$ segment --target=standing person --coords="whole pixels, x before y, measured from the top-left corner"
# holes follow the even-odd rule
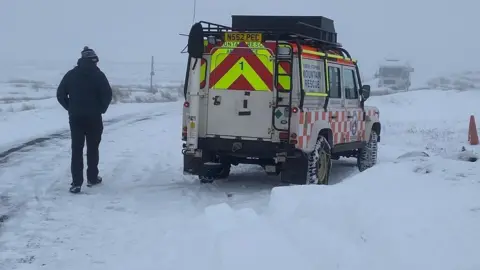
[[[101,183],[102,179],[99,175],[98,165],[99,161],[99,145],[102,137],[103,129],[103,122],[102,115],[107,111],[112,99],[112,90],[108,80],[105,75],[97,66],[99,59],[94,50],[84,47],[76,67],[66,73],[59,85],[57,91],[57,98],[59,103],[68,111],[71,136],[71,147],[72,151],[71,162],[71,167],[72,181],[70,189],[70,193],[79,193],[84,182],[83,171],[84,167],[83,160],[83,150],[86,139],[87,151],[87,186],[92,186]]]

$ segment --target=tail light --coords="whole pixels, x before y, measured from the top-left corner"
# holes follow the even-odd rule
[[[187,128],[185,125],[182,130],[182,139],[185,140],[186,140],[187,136]]]
[[[185,108],[188,108],[190,105],[188,101],[185,101],[183,105]]]
[[[287,132],[280,132],[279,135],[279,139],[282,140],[288,140],[289,138],[289,133]]]
[[[297,113],[298,112],[298,108],[296,107],[294,107],[291,109],[292,113]]]
[[[296,133],[292,133],[290,136],[290,144],[296,144],[298,143],[297,139],[297,135]]]
[[[290,136],[288,132],[280,132],[279,135],[279,139],[285,141],[289,141],[290,144],[296,144],[298,143],[297,138],[297,134],[295,133],[291,133]]]

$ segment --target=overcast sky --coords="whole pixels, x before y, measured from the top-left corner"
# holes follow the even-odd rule
[[[360,60],[361,69],[370,74],[385,56],[392,56],[411,61],[418,75],[429,76],[450,71],[477,68],[480,60],[477,51],[480,47],[480,19],[478,14],[480,0],[335,0],[331,1],[313,0],[282,1],[276,0],[243,0],[239,1],[197,0],[196,19],[229,24],[231,14],[286,15],[322,15],[334,19],[339,40],[354,57]],[[120,61],[148,61],[152,54],[161,62],[182,62],[186,57],[178,52],[186,45],[186,39],[178,33],[188,33],[193,18],[193,0],[164,1],[160,0],[85,0],[79,1],[57,0],[0,0],[0,59],[34,60],[76,60],[83,46],[88,45],[96,50],[101,59]]]

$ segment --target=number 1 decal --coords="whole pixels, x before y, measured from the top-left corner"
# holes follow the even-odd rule
[[[244,67],[244,65],[243,61],[239,63],[242,71],[243,71]]]

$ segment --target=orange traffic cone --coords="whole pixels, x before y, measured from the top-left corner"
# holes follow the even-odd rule
[[[468,135],[468,141],[469,141],[471,145],[478,145],[479,143],[478,133],[477,130],[475,120],[475,118],[472,114],[470,118],[470,119]]]

